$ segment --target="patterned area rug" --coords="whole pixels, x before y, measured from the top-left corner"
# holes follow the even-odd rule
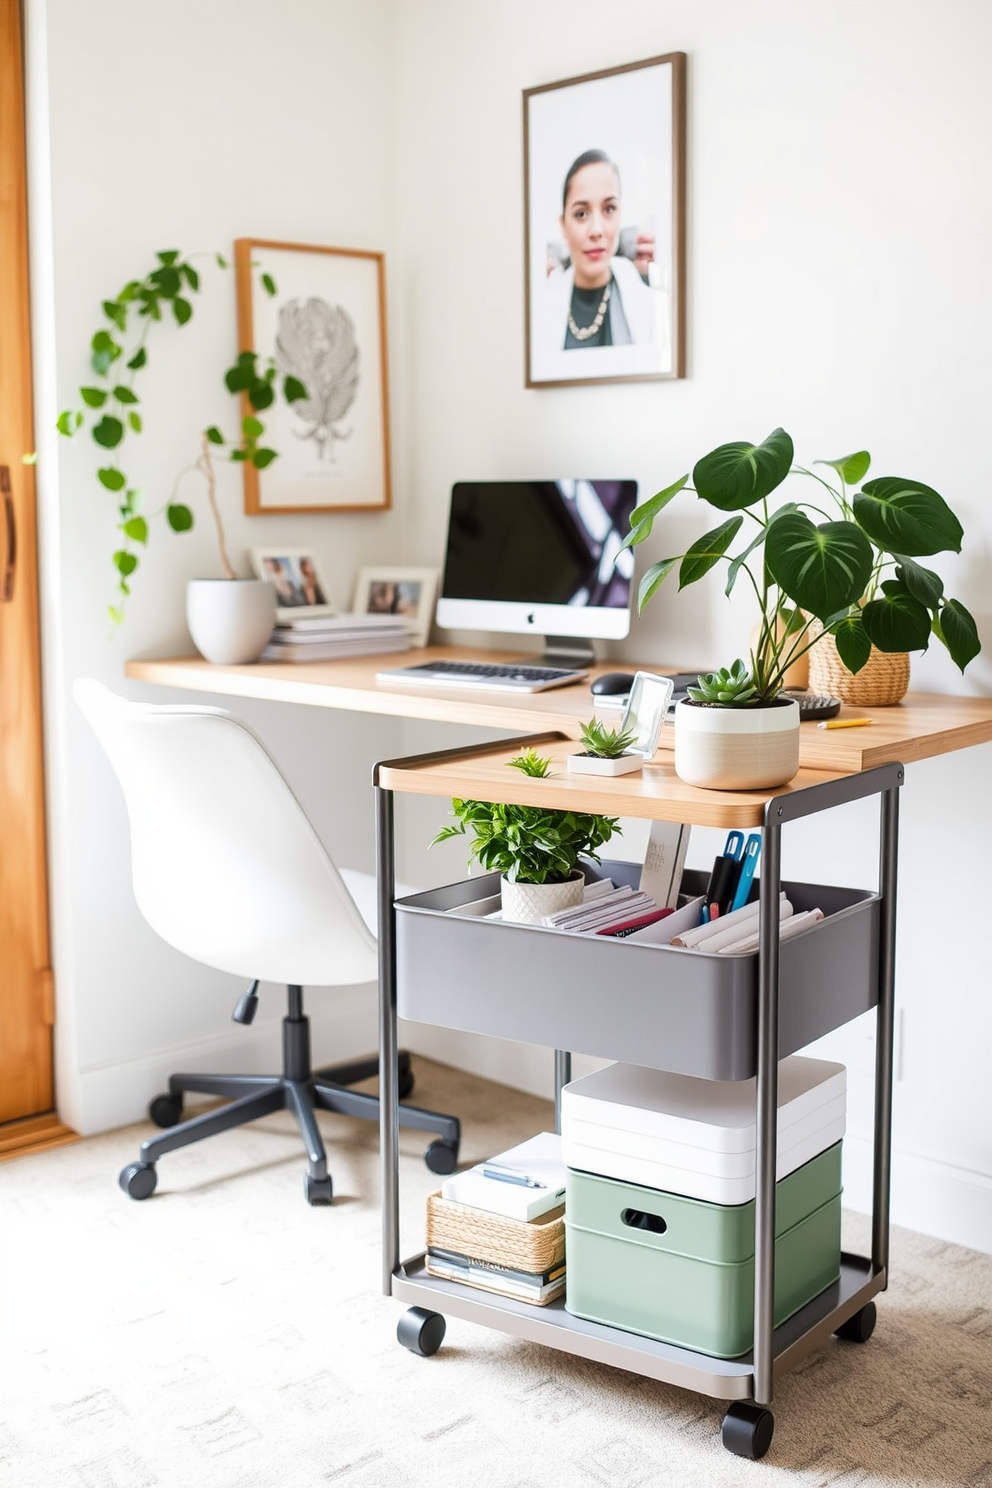
[[[801,1363],[778,1387],[772,1448],[759,1464],[735,1458],[720,1445],[722,1403],[452,1320],[438,1355],[418,1358],[395,1342],[400,1304],[381,1295],[376,1127],[322,1115],[335,1185],[334,1206],[310,1209],[301,1195],[305,1162],[294,1126],[282,1115],[163,1158],[155,1197],[134,1203],[117,1188],[116,1174],[152,1127],[138,1126],[0,1165],[0,1482],[7,1488],[522,1488],[734,1488],[787,1474],[801,1488],[992,1488],[992,1258],[905,1231],[893,1233],[891,1288],[878,1299],[879,1327],[865,1346],[834,1342]],[[477,1161],[551,1124],[549,1104],[425,1061],[417,1061],[417,1102],[462,1116],[464,1161]],[[424,1199],[438,1181],[422,1166],[423,1138],[402,1133],[403,1254],[422,1248]],[[845,1245],[863,1252],[868,1245],[866,1220],[845,1215]]]

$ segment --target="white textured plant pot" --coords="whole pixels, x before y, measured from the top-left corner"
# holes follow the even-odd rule
[[[242,664],[257,661],[268,641],[275,626],[277,599],[275,587],[270,581],[257,579],[197,579],[188,581],[186,608],[187,625],[195,647],[206,660],[219,664]]]
[[[584,891],[584,875],[577,868],[566,882],[560,883],[535,884],[523,882],[510,882],[505,876],[501,877],[501,914],[503,920],[518,923],[539,924],[545,916],[582,903]]]
[[[602,776],[618,776],[643,769],[644,759],[642,755],[625,753],[614,757],[604,757],[581,752],[567,756],[567,767],[569,772],[590,774]]]
[[[799,769],[800,716],[798,704],[793,698],[762,707],[740,708],[701,705],[683,700],[676,705],[674,767],[679,778],[690,785],[712,789],[764,789],[786,784]]]

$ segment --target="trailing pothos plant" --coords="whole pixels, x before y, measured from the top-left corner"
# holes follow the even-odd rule
[[[618,818],[554,809],[457,799],[452,799],[452,811],[457,821],[440,829],[430,845],[470,832],[470,862],[475,859],[486,871],[498,871],[510,881],[537,884],[566,882],[583,855],[599,863],[596,849],[606,843],[618,828]],[[530,747],[507,764],[535,778],[547,777],[552,763]]]
[[[148,363],[148,344],[152,326],[169,316],[182,328],[193,318],[193,297],[201,291],[201,277],[191,258],[178,250],[159,251],[156,265],[140,279],[129,280],[115,297],[101,302],[105,322],[90,339],[90,361],[95,378],[78,389],[83,409],[62,411],[57,421],[58,431],[69,438],[88,423],[91,436],[106,458],[96,471],[99,486],[116,497],[118,542],[113,557],[119,600],[108,609],[114,623],[122,621],[124,602],[131,592],[131,579],[139,564],[139,553],[148,543],[150,521],[162,516],[174,532],[186,532],[194,526],[194,512],[176,496],[182,479],[194,469],[204,476],[225,578],[237,578],[226,548],[223,523],[217,499],[213,451],[224,449],[227,458],[263,469],[278,457],[276,450],[262,443],[266,428],[258,415],[273,404],[279,392],[288,404],[308,397],[302,381],[289,375],[278,384],[274,357],[263,360],[252,350],[241,351],[223,375],[229,393],[245,397],[252,411],[241,418],[238,439],[229,442],[216,423],[201,430],[199,458],[178,474],[164,506],[146,515],[140,490],[124,468],[125,442],[144,432],[144,407],[135,383]],[[274,296],[277,287],[268,272],[260,275],[264,292]],[[228,261],[216,253],[216,266],[226,270]]]
[[[686,488],[719,512],[734,514],[696,540],[686,552],[654,562],[639,584],[638,608],[641,612],[677,564],[680,590],[697,581],[722,561],[727,565],[725,591],[729,597],[742,573],[753,588],[762,619],[748,668],[748,696],[738,675],[730,696],[706,698],[729,706],[768,703],[782,690],[787,669],[826,634],[833,634],[842,663],[854,674],[867,663],[873,645],[882,652],[925,651],[932,635],[943,643],[961,672],[982,648],[975,621],[961,602],[945,595],[942,578],[917,560],[945,551],[960,552],[964,529],[941,495],[921,481],[898,477],[865,478],[871,465],[868,451],[817,462],[829,475],[793,463],[793,440],[779,427],[760,444],[737,442],[722,445],[700,459],[688,473],[634,510],[625,546],[641,544],[651,533],[655,519]],[[804,476],[816,486],[809,500],[789,500],[773,510],[768,499],[791,476]],[[743,541],[734,554],[730,551],[740,535]]]

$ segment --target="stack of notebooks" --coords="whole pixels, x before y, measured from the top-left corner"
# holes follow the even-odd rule
[[[432,1275],[535,1305],[545,1305],[563,1294],[565,1286],[564,1201],[566,1175],[557,1134],[541,1133],[491,1159],[446,1179],[440,1191],[428,1197],[426,1270]]]
[[[262,660],[292,662],[321,661],[363,654],[379,654],[410,649],[410,638],[406,623],[401,616],[373,614],[342,614],[333,616],[298,616],[279,620],[262,655]]]

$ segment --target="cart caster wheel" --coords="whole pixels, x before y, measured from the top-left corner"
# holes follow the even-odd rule
[[[167,1128],[177,1125],[182,1119],[183,1104],[182,1095],[173,1095],[169,1093],[163,1093],[153,1099],[148,1108],[149,1117],[159,1128]]]
[[[119,1187],[133,1199],[143,1200],[151,1196],[157,1184],[157,1175],[154,1165],[138,1161],[127,1165],[119,1175]]]
[[[774,1419],[771,1412],[750,1402],[734,1402],[729,1407],[722,1423],[722,1441],[725,1448],[736,1455],[753,1461],[762,1458],[770,1447],[774,1430]]]
[[[399,1100],[402,1101],[406,1100],[412,1093],[415,1086],[415,1078],[412,1070],[408,1068],[406,1070],[400,1069],[398,1090]]]
[[[397,1338],[400,1344],[412,1352],[421,1356],[428,1357],[436,1353],[440,1347],[446,1331],[446,1324],[443,1316],[419,1307],[412,1307],[401,1317],[397,1326]]]
[[[448,1175],[454,1172],[458,1157],[458,1146],[438,1138],[428,1146],[424,1155],[424,1160],[427,1167],[431,1172],[441,1175]]]
[[[309,1173],[304,1176],[304,1190],[306,1199],[309,1205],[314,1206],[331,1205],[333,1192],[332,1180],[329,1176],[322,1178],[316,1178]]]
[[[858,1343],[866,1343],[873,1334],[878,1316],[874,1302],[869,1302],[851,1317],[835,1331],[836,1336],[843,1340]]]

